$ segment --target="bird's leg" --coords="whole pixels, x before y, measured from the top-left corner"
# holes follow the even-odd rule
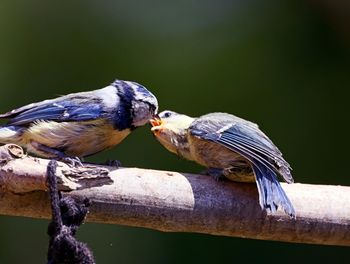
[[[216,168],[210,168],[206,169],[203,173],[204,174],[212,176],[216,181],[219,181],[224,179],[225,178],[224,173],[224,169]]]
[[[81,159],[78,157],[70,157],[63,155],[65,156],[59,157],[59,160],[71,166],[72,167],[84,167],[83,162],[82,164],[82,159]]]
[[[78,157],[70,157],[64,154],[63,152],[56,149],[52,148],[49,147],[34,141],[31,142],[32,147],[41,152],[48,154],[48,156],[53,156],[59,160],[73,167],[83,167],[83,165],[81,159]]]
[[[231,167],[223,169],[223,175],[230,180],[238,182],[253,182],[255,181],[255,177],[253,172],[250,166],[239,166],[241,167],[234,166],[236,167]]]
[[[255,181],[255,177],[250,167],[246,166],[248,167],[230,167],[222,169],[218,168],[209,168],[203,172],[203,173],[212,176],[217,182],[226,178],[233,181],[240,182],[253,182]]]

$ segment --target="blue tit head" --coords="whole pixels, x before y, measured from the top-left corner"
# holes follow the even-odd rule
[[[151,119],[157,114],[158,110],[158,102],[156,97],[149,91],[143,86],[135,82],[129,81],[116,80],[112,85],[117,88],[119,97],[119,111],[126,111],[129,117],[131,127],[137,127],[145,125]]]

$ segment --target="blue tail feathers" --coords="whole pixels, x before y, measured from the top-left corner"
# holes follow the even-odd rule
[[[277,179],[277,176],[275,172],[269,169],[265,166],[261,164],[252,164],[256,179],[259,195],[259,202],[261,207],[266,209],[267,212],[271,213],[275,213],[278,207],[281,206],[285,212],[287,214],[294,218],[295,218],[295,210],[291,202],[282,188],[282,187]]]

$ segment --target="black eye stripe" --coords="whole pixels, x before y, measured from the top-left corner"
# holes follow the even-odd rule
[[[120,86],[116,87],[117,94],[120,99],[120,101],[116,110],[115,116],[114,119],[114,126],[119,130],[123,130],[132,126],[133,116],[133,114],[132,101],[135,96],[134,92],[133,91],[126,83],[122,82],[121,81]]]

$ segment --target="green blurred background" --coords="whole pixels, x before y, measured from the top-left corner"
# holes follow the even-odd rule
[[[349,142],[348,110],[349,98],[346,92],[350,84],[350,14],[349,3],[329,0],[308,1],[67,1],[0,1],[0,113],[19,106],[68,93],[99,88],[107,85],[116,78],[137,81],[149,88],[159,99],[161,109],[171,109],[195,116],[214,111],[230,112],[258,123],[280,148],[294,169],[294,176],[297,182],[320,184],[350,185],[350,177],[347,171]],[[237,263],[242,262],[297,263],[349,263],[350,252],[348,248],[293,244],[179,233],[170,234],[138,228],[96,224],[85,224],[77,235],[92,248],[98,263]],[[48,221],[0,216],[0,263],[45,263],[48,239],[46,232]],[[136,131],[117,148],[92,157],[91,161],[103,161],[109,158],[117,158],[126,166],[173,170],[187,172],[197,172],[202,169],[193,163],[179,159],[162,148],[151,135],[147,126]]]

